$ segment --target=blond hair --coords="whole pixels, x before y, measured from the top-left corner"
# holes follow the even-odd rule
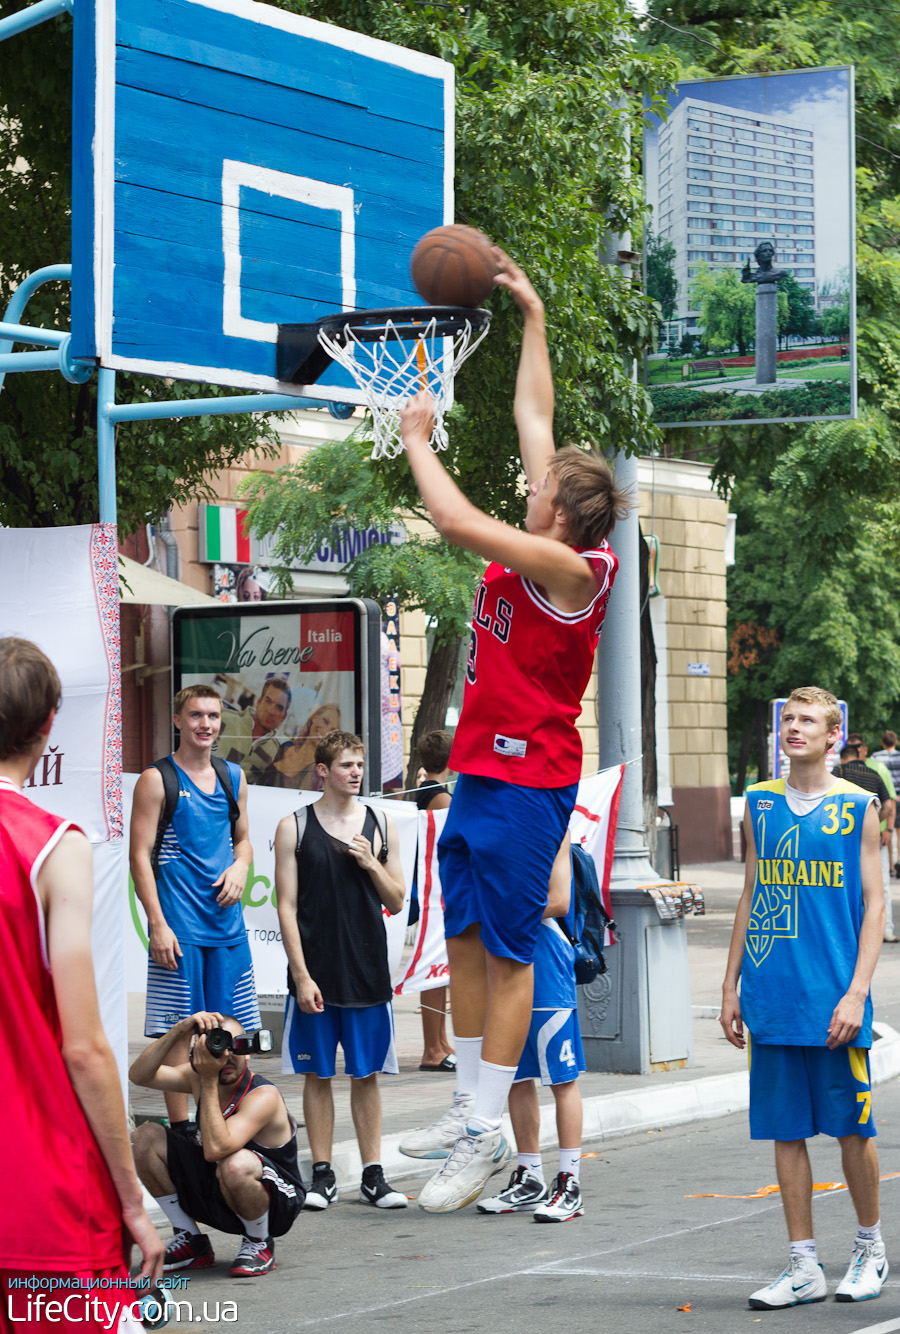
[[[793,690],[785,703],[784,709],[794,701],[801,704],[821,706],[825,711],[826,716],[825,720],[829,731],[842,722],[842,713],[837,698],[831,693],[821,688],[813,686],[807,686]]]
[[[215,699],[222,703],[222,695],[211,686],[204,684],[195,684],[181,688],[176,694],[173,701],[173,713],[179,717],[190,700],[205,698]]]
[[[590,548],[597,546],[613,531],[616,521],[625,518],[633,504],[626,492],[617,488],[613,471],[607,461],[597,452],[570,445],[557,451],[548,468],[556,487],[553,503],[561,508],[566,518],[570,544],[577,547]]]

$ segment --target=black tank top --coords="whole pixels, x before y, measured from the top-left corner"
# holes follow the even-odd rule
[[[303,1191],[303,1184],[298,1162],[298,1149],[296,1136],[297,1124],[294,1117],[287,1111],[292,1136],[283,1145],[275,1147],[264,1145],[252,1139],[248,1141],[244,1147],[263,1156],[275,1166],[281,1175]],[[222,1110],[225,1121],[237,1111],[246,1095],[256,1088],[273,1084],[267,1078],[246,1068],[234,1088],[229,1101]],[[200,1100],[198,1098],[197,1109],[197,1119],[199,1123]]]
[[[387,1002],[392,994],[388,963],[383,907],[368,872],[362,869],[349,854],[346,844],[325,831],[317,818],[314,805],[309,807],[305,830],[297,856],[298,876],[297,921],[307,969],[328,1005],[362,1007]],[[376,820],[367,807],[362,832],[375,849]],[[296,989],[288,967],[288,990],[296,997]]]

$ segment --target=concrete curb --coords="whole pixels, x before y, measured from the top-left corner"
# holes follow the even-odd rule
[[[745,1071],[730,1073],[585,1098],[583,1144],[587,1146],[621,1136],[703,1121],[747,1110],[749,1098],[749,1074]],[[886,1024],[876,1021],[873,1026],[876,1037],[869,1060],[873,1087],[900,1075],[900,1033]],[[382,1137],[382,1163],[387,1180],[396,1183],[427,1175],[438,1165],[427,1160],[413,1159],[399,1153],[399,1143],[408,1131]],[[362,1165],[355,1139],[334,1144],[332,1163],[341,1196],[358,1193]],[[556,1146],[555,1109],[552,1103],[541,1108],[540,1148],[550,1149]],[[145,1191],[145,1202],[158,1226],[167,1222]],[[301,1157],[301,1168],[306,1181],[311,1177],[311,1159]],[[509,1117],[504,1117],[504,1134],[513,1143]]]

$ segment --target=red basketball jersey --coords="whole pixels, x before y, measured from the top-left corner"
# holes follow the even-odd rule
[[[122,1211],[110,1174],[73,1088],[61,1052],[61,1028],[47,959],[44,917],[36,889],[38,870],[71,823],[38,808],[6,780],[0,780],[0,967],[3,979],[3,1019],[0,1025],[0,1067],[3,1077],[2,1120],[6,1151],[3,1178],[5,1205],[0,1212],[0,1266],[7,1270],[68,1272],[109,1267],[123,1263]]]
[[[555,788],[577,782],[581,775],[582,747],[576,725],[617,567],[617,559],[604,539],[597,550],[580,551],[596,574],[598,591],[586,609],[568,614],[554,607],[538,584],[492,561],[488,567],[476,598],[467,666],[463,708],[449,763],[455,771],[503,780],[526,787]]]

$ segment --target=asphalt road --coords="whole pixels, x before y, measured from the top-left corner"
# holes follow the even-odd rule
[[[180,1297],[194,1301],[193,1325],[173,1321],[169,1331],[214,1329],[217,1303],[234,1302],[241,1334],[281,1334],[286,1330],[333,1330],[366,1334],[388,1328],[437,1334],[618,1331],[633,1334],[718,1334],[765,1325],[820,1334],[900,1331],[900,1079],[874,1090],[882,1173],[899,1172],[883,1184],[882,1214],[887,1250],[896,1267],[879,1300],[856,1305],[827,1302],[775,1313],[751,1311],[746,1304],[747,1294],[778,1276],[788,1255],[778,1195],[755,1198],[690,1198],[694,1195],[750,1196],[774,1180],[770,1145],[750,1143],[744,1115],[606,1142],[582,1163],[586,1216],[562,1225],[536,1225],[529,1215],[483,1216],[473,1206],[452,1215],[427,1215],[416,1209],[383,1213],[345,1198],[322,1214],[303,1213],[291,1233],[276,1246],[277,1271],[259,1280],[230,1280],[226,1271],[236,1240],[212,1234],[220,1260],[217,1269],[196,1274]],[[847,1191],[816,1193],[816,1233],[831,1292],[844,1274],[855,1232],[855,1220]],[[841,1181],[839,1154],[832,1140],[812,1141],[814,1180]],[[545,1170],[556,1171],[553,1155],[545,1154]]]

